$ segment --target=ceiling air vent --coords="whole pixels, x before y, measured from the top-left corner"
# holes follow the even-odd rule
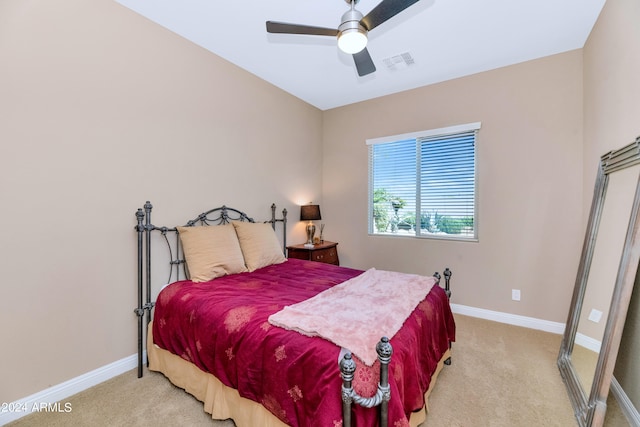
[[[383,59],[383,61],[389,71],[396,71],[404,69],[411,66],[416,65],[414,60],[409,52],[405,52],[388,58]]]

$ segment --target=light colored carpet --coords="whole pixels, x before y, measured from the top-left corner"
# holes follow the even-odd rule
[[[464,316],[456,315],[457,329],[457,340],[453,348],[453,364],[443,368],[429,403],[429,412],[423,427],[515,427],[545,426],[569,427],[577,425],[566,390],[555,364],[562,336]],[[233,421],[214,421],[203,410],[202,404],[182,390],[175,387],[161,374],[146,371],[142,379],[137,378],[135,369],[78,394],[64,401],[71,404],[71,413],[35,413],[11,423],[10,427],[43,426],[159,426],[187,426],[234,427]],[[615,427],[629,425],[610,398],[606,427]]]

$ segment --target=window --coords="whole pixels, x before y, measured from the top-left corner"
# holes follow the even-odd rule
[[[475,156],[476,134],[482,124],[473,123],[458,126],[389,137],[366,140],[369,147],[369,234],[427,237],[434,238],[452,238],[462,240],[477,240],[476,203],[476,177]]]

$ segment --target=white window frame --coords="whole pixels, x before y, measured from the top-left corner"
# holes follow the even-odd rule
[[[365,140],[368,147],[369,168],[368,172],[369,176],[368,181],[368,234],[372,236],[411,237],[433,239],[440,239],[478,242],[478,182],[478,153],[477,149],[478,133],[481,127],[481,122],[474,122],[465,124],[409,133],[370,139]],[[444,137],[468,132],[475,132],[474,169],[474,198],[473,235],[466,235],[424,232],[419,227],[415,227],[412,233],[384,232],[376,232],[374,228],[373,213],[373,197],[374,193],[373,182],[372,157],[372,146],[379,144],[385,144],[409,140],[419,140],[427,138],[440,137]],[[418,219],[420,214],[420,191],[416,188],[416,219]],[[420,162],[420,153],[416,152],[416,162]],[[417,186],[419,189],[420,177],[416,176]]]

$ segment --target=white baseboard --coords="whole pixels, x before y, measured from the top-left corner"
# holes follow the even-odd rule
[[[498,322],[559,334],[563,334],[565,330],[565,324],[523,316],[477,308],[455,304],[451,304],[452,312]],[[601,346],[601,342],[578,332],[575,343],[595,352],[599,352]]]
[[[630,426],[635,427],[640,426],[640,414],[623,389],[614,376],[611,383],[611,392],[615,397],[623,413],[627,419]]]
[[[25,408],[29,411],[14,411],[0,412],[0,426],[29,414],[32,408],[44,403],[52,403],[59,402],[75,394],[137,367],[137,353],[130,356],[97,369],[9,404],[9,408]],[[565,324],[523,316],[477,308],[451,303],[452,311],[456,313],[503,323],[560,334],[564,332]],[[143,358],[146,360],[146,351]]]
[[[513,314],[493,311],[484,309],[455,304],[451,304],[452,311],[455,313],[513,325],[559,334],[563,334],[565,329],[565,323],[555,322]]]
[[[597,339],[592,338],[580,333],[576,333],[575,344],[586,348],[596,353],[600,352],[601,345],[601,341],[595,340]]]
[[[110,379],[137,367],[138,365],[138,355],[134,354],[79,376],[67,381],[13,402],[4,407],[0,408],[0,426],[23,417],[38,409],[47,405],[62,401],[71,396]],[[146,350],[143,355],[143,360],[146,360]],[[53,410],[60,409],[53,406]]]

